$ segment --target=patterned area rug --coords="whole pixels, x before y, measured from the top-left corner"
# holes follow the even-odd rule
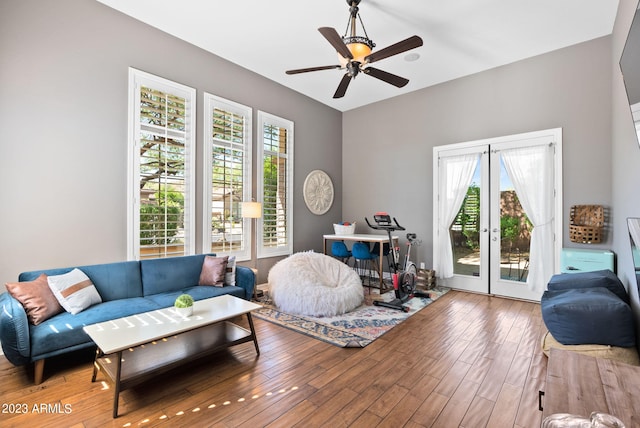
[[[450,290],[444,287],[436,287],[428,291],[432,297],[422,298],[415,297],[405,304],[411,309],[407,312],[373,305],[373,300],[391,301],[395,297],[392,291],[379,296],[374,289],[371,295],[365,290],[365,302],[359,307],[343,315],[332,317],[315,317],[289,314],[280,311],[269,303],[262,302],[263,308],[256,310],[252,314],[259,318],[332,344],[341,347],[365,347],[394,327],[430,304]]]

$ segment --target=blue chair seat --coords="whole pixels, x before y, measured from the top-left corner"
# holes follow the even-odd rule
[[[333,257],[337,258],[346,263],[347,265],[349,262],[349,260],[352,256],[352,252],[348,250],[348,249],[343,241],[337,241],[332,244],[331,250]]]

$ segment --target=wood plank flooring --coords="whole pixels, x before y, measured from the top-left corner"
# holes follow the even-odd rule
[[[31,369],[13,366],[0,355],[0,427],[109,427],[167,426],[176,427],[385,427],[521,427],[540,427],[541,413],[538,409],[538,391],[544,389],[547,360],[540,350],[540,339],[544,331],[539,304],[452,291],[363,349],[343,349],[254,318],[262,354],[257,358],[252,343],[244,344],[121,393],[119,418],[111,419],[113,392],[101,379],[91,384],[93,352],[81,352],[50,360],[45,364],[45,382],[33,386]]]

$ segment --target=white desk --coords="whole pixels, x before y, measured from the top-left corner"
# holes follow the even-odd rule
[[[388,235],[376,234],[358,234],[346,235],[328,234],[323,236],[323,248],[324,254],[328,254],[327,249],[327,241],[349,241],[358,242],[379,243],[378,272],[380,282],[379,287],[382,295],[384,287],[383,274],[383,258],[384,256],[383,251],[384,243],[388,243],[389,240]],[[398,236],[391,236],[396,247],[398,243]],[[393,247],[388,250],[393,251]]]

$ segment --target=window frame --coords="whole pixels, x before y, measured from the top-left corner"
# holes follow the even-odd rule
[[[213,171],[213,166],[211,161],[213,154],[213,145],[215,141],[212,135],[213,119],[213,112],[216,108],[234,113],[243,116],[245,121],[243,141],[244,148],[243,153],[243,182],[242,201],[250,201],[252,193],[252,159],[253,141],[252,137],[253,119],[253,113],[252,108],[209,93],[204,92],[204,120],[203,177],[203,211],[202,234],[202,249],[204,254],[212,252],[211,246],[212,242],[211,236],[212,206],[211,196],[213,189],[211,178]],[[240,250],[220,253],[231,256],[235,256],[237,261],[244,261],[251,260],[253,230],[250,218],[242,218],[242,246]]]
[[[195,174],[196,142],[196,93],[195,89],[149,73],[130,67],[128,79],[128,99],[127,190],[127,259],[132,260],[140,260],[140,185],[140,88],[143,86],[184,97],[187,113],[185,120],[185,147],[184,178],[185,182],[184,203],[184,255],[195,254],[195,215],[196,209],[195,186],[196,178]]]
[[[272,125],[287,129],[287,145],[285,158],[287,162],[286,167],[287,180],[286,199],[286,231],[287,241],[286,245],[274,247],[266,247],[264,244],[264,215],[257,221],[257,259],[278,256],[287,256],[293,254],[293,198],[294,176],[294,122],[262,111],[258,111],[257,116],[257,130],[256,134],[257,156],[257,189],[258,201],[262,203],[263,209],[263,213],[266,209],[264,198],[264,157],[265,155],[263,138],[265,125]]]

